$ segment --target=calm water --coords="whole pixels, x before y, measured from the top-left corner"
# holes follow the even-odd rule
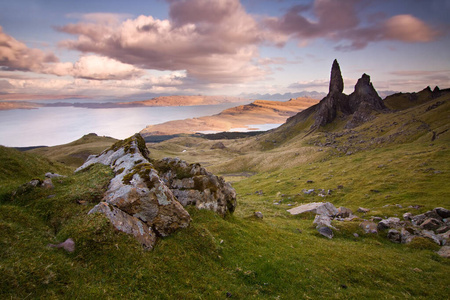
[[[166,121],[213,115],[218,113],[225,109],[239,105],[238,103],[216,105],[173,107],[148,107],[126,108],[92,109],[69,107],[51,107],[28,110],[14,110],[0,111],[0,145],[12,147],[21,147],[43,145],[52,146],[71,142],[88,133],[95,133],[102,136],[109,136],[120,139],[126,138],[143,129],[148,125],[158,124]]]

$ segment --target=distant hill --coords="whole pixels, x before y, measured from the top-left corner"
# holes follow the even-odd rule
[[[90,155],[99,153],[113,144],[118,140],[110,137],[98,136],[94,133],[90,133],[73,142],[67,144],[50,147],[41,147],[27,151],[27,153],[37,154],[38,155],[61,163],[71,167],[78,167],[84,163],[84,162]]]
[[[148,126],[140,132],[144,137],[152,135],[169,135],[185,133],[192,134],[197,132],[218,131],[227,131],[236,128],[248,128],[249,125],[270,124],[281,124],[290,116],[317,103],[319,100],[308,98],[296,98],[286,102],[258,100],[246,105],[242,105],[227,109],[216,115],[190,119],[170,121],[165,123]]]

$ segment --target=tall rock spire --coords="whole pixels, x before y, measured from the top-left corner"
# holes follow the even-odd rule
[[[344,85],[339,64],[336,59],[335,59],[332,65],[330,80],[329,89],[329,94],[342,93],[344,88]]]

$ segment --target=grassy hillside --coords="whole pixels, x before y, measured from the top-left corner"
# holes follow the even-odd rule
[[[11,192],[21,185],[35,178],[43,179],[46,172],[54,172],[64,174],[71,172],[70,169],[60,164],[52,162],[48,159],[25,153],[19,151],[11,148],[0,146],[0,201],[4,198]]]
[[[113,144],[117,141],[115,138],[98,136],[95,134],[87,134],[81,138],[68,144],[51,147],[36,148],[27,152],[36,154],[64,164],[71,167],[77,167],[83,164],[88,157],[90,155],[99,153]]]
[[[427,240],[407,245],[389,242],[385,233],[370,236],[363,233],[358,221],[341,223],[332,221],[338,229],[331,240],[319,235],[312,223],[314,215],[291,216],[286,210],[302,203],[330,201],[337,207],[344,206],[356,211],[359,206],[369,208],[370,212],[365,215],[357,213],[361,218],[399,216],[406,212],[418,214],[438,206],[450,208],[450,191],[448,187],[450,168],[450,102],[448,97],[433,99],[404,110],[378,115],[371,122],[351,130],[343,128],[345,120],[338,121],[318,131],[310,132],[311,115],[293,119],[285,125],[264,135],[238,140],[223,140],[224,150],[212,146],[218,142],[199,138],[181,137],[157,144],[149,144],[152,158],[177,156],[190,162],[203,162],[210,171],[227,175],[238,193],[238,204],[234,214],[224,219],[209,211],[188,210],[193,220],[190,227],[160,241],[152,252],[145,252],[133,238],[116,230],[103,216],[86,214],[101,198],[112,175],[110,168],[95,165],[77,174],[37,156],[1,147],[1,183],[9,191],[16,190],[19,185],[48,171],[65,172],[69,177],[54,181],[55,189],[18,189],[15,195],[0,201],[0,298],[11,299],[36,298],[63,299],[120,298],[169,299],[221,299],[229,297],[236,299],[402,299],[406,298],[439,299],[450,293],[450,260],[435,254],[439,246]],[[61,242],[70,237],[75,241],[76,249],[73,253],[46,246],[50,243]],[[61,152],[81,151],[91,143],[75,142],[63,147]],[[331,195],[305,194],[304,189],[331,190]],[[254,217],[255,211],[263,212],[264,219]],[[55,159],[57,152],[47,155]]]

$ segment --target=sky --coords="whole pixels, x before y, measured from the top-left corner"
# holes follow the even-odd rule
[[[450,88],[450,0],[184,0],[82,0],[72,1],[50,0],[0,0],[0,94],[58,95],[131,99],[167,94],[180,95],[198,94],[239,96],[253,93],[268,94],[308,91],[327,92],[332,62],[336,58],[340,63],[346,93],[351,93],[358,78],[367,73],[378,91],[395,91],[410,92],[422,90],[425,86]]]

